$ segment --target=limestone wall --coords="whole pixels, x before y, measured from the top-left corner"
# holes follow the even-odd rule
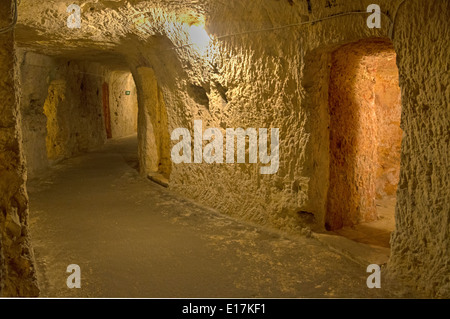
[[[161,171],[170,177],[169,187],[173,190],[235,217],[295,233],[306,232],[308,227],[324,231],[330,175],[330,138],[329,89],[332,52],[344,45],[371,38],[389,39],[391,20],[395,20],[392,40],[397,58],[402,99],[402,130],[400,181],[397,193],[396,230],[392,238],[392,254],[389,267],[393,274],[409,280],[416,286],[433,296],[449,296],[449,152],[449,94],[448,55],[450,2],[438,0],[377,1],[384,13],[381,29],[369,29],[366,24],[367,13],[344,14],[353,11],[365,12],[371,0],[296,1],[201,1],[193,3],[180,1],[137,1],[135,6],[99,1],[91,11],[83,11],[83,26],[79,31],[65,28],[67,1],[60,1],[50,9],[44,5],[36,6],[34,1],[23,0],[21,22],[24,26],[17,39],[20,45],[27,44],[42,48],[27,32],[27,27],[45,30],[45,48],[63,55],[79,51],[90,57],[92,50],[128,63],[137,87],[139,110],[140,165],[143,172]],[[280,167],[275,175],[262,175],[258,172],[262,164],[174,164],[167,160],[172,144],[168,138],[175,128],[187,128],[192,134],[194,119],[203,119],[203,129],[217,127],[224,133],[226,128],[280,128]],[[196,16],[204,16],[207,31],[215,36],[216,40],[207,53],[189,44],[189,24]],[[279,27],[293,24],[313,22],[301,26]]]
[[[106,139],[105,123],[102,108],[102,86],[106,77],[106,70],[95,64],[85,64],[73,61],[60,63],[56,73],[49,83],[48,95],[44,105],[44,113],[47,118],[47,130],[46,145],[48,158],[52,161],[56,161],[82,153],[102,145]]]
[[[272,26],[287,25],[301,21],[307,22],[344,11],[358,10],[365,5],[337,1],[335,5],[327,7],[317,2],[312,6],[312,14],[303,3],[290,4],[286,1],[249,2],[245,3],[234,1],[226,5],[211,2],[206,29],[214,35],[239,34],[219,40],[206,57],[192,47],[171,50],[167,44],[159,40],[146,50],[138,47],[138,57],[130,59],[130,64],[141,63],[142,59],[153,68],[164,98],[169,121],[167,130],[170,134],[175,128],[186,128],[193,134],[193,121],[201,118],[203,122],[203,130],[213,127],[219,128],[224,136],[226,128],[280,128],[280,166],[275,175],[260,175],[261,164],[173,164],[170,176],[170,188],[230,215],[294,233],[305,233],[307,227],[319,230],[324,230],[329,179],[329,138],[328,89],[330,74],[331,53],[341,45],[372,37],[386,37],[388,29],[374,30],[366,28],[366,15],[344,16],[314,24],[271,31],[240,34],[248,30],[268,29]],[[237,12],[253,12],[244,19],[231,19]],[[270,20],[264,13],[270,11]],[[304,218],[313,215],[314,219]],[[133,56],[136,52],[127,52]]]
[[[138,131],[139,147],[138,151],[139,155],[140,169],[144,175],[158,173],[165,177],[170,176],[172,165],[170,157],[170,151],[171,145],[168,124],[168,114],[162,93],[155,76],[154,69],[147,67],[141,67],[133,69],[133,75],[136,82],[139,108],[138,115]]]
[[[29,242],[28,229],[28,199],[25,186],[26,170],[21,148],[21,131],[19,125],[21,121],[18,111],[18,96],[17,75],[14,69],[14,33],[10,31],[0,34],[0,93],[1,97],[0,106],[0,296],[36,296],[39,292],[35,273],[33,252]],[[5,26],[11,23],[11,1],[0,1],[0,24]]]
[[[244,32],[315,20],[348,11],[364,11],[371,1],[339,1],[327,2],[313,1],[310,11],[305,2],[271,1],[232,1],[225,4],[211,2],[206,17],[208,32],[218,36],[232,34],[236,35],[220,39],[207,57],[201,57],[190,47],[170,51],[170,44],[160,39],[137,46],[136,51],[121,50],[122,54],[130,56],[130,65],[151,65],[164,97],[169,121],[167,130],[162,128],[164,134],[182,126],[193,133],[193,119],[203,119],[204,129],[217,126],[224,134],[225,128],[280,128],[280,168],[276,174],[269,176],[259,174],[260,164],[172,164],[170,188],[230,215],[299,234],[308,226],[319,230],[324,228],[330,175],[328,92],[332,52],[343,45],[369,38],[389,39],[389,20],[383,17],[383,29],[373,30],[366,27],[366,15],[353,14],[302,26],[279,29],[270,32]],[[393,42],[397,57],[402,95],[402,120],[403,138],[397,210],[397,229],[392,238],[392,268],[395,273],[434,296],[449,296],[449,264],[448,139],[448,60],[447,55],[449,2],[412,0],[402,3],[396,19]],[[401,2],[379,1],[380,5],[392,18]],[[168,32],[161,31],[176,44],[178,39]],[[244,19],[236,12],[246,12]]]
[[[297,28],[289,28],[278,31],[244,34],[222,39],[209,57],[212,67],[207,67],[199,58],[194,64],[195,54],[189,51],[178,50],[181,67],[167,54],[159,54],[157,49],[146,56],[148,62],[153,68],[165,98],[169,120],[168,132],[177,127],[186,127],[193,133],[192,120],[202,118],[205,128],[210,127],[229,128],[244,127],[280,127],[280,169],[274,176],[259,175],[259,165],[231,164],[183,164],[171,165],[170,188],[230,215],[288,231],[299,232],[307,225],[319,230],[324,227],[329,179],[329,139],[328,90],[331,53],[339,46],[366,38],[389,38],[388,20],[384,20],[385,27],[380,30],[369,30],[365,24],[366,16],[349,15]],[[392,238],[392,268],[397,267],[394,272],[432,295],[449,296],[449,248],[448,111],[448,59],[445,52],[448,41],[448,2],[436,1],[425,2],[416,0],[403,3],[396,19],[393,41],[399,67],[402,96],[402,128],[404,132],[397,211],[397,229]],[[311,13],[303,3],[295,2],[292,6],[283,1],[236,2],[224,5],[212,4],[207,18],[207,30],[216,35],[223,35],[316,19],[347,11],[362,10],[369,5],[369,1],[333,1],[334,5],[326,6],[319,1],[313,2]],[[379,1],[384,12],[395,12],[400,2]],[[313,213],[314,217],[312,224],[304,223],[303,212]],[[236,16],[236,12],[253,12],[244,19]],[[193,66],[183,68],[183,64]]]
[[[57,66],[51,58],[31,52],[27,52],[22,49],[18,49],[16,53],[17,59],[17,68],[19,73],[20,97],[20,111],[22,120],[21,124],[22,130],[22,142],[24,155],[27,163],[27,174],[30,179],[41,171],[48,167],[49,163],[48,161],[46,144],[47,130],[47,118],[44,113],[44,104],[47,98],[51,73]]]
[[[377,139],[378,123],[376,111],[374,88],[375,55],[387,45],[383,42],[363,41],[357,43],[344,46],[333,53],[330,79],[329,96],[330,130],[330,184],[328,192],[326,219],[326,227],[330,230],[338,229],[344,226],[350,226],[360,222],[376,220],[375,189],[377,158]]]
[[[20,95],[20,111],[22,119],[23,148],[27,163],[28,177],[32,178],[53,162],[76,155],[102,145],[106,139],[105,126],[102,105],[102,85],[108,79],[109,71],[96,64],[62,60],[20,49],[17,53],[17,67],[19,71]]]
[[[397,193],[396,230],[391,239],[392,250],[389,268],[398,275],[413,282],[427,293],[442,297],[450,297],[450,176],[449,172],[450,168],[450,81],[448,51],[450,36],[449,24],[450,18],[450,1],[419,1],[406,1],[396,24],[396,40],[394,41],[400,75],[400,86],[402,90],[402,127],[404,134],[402,142],[400,180]]]
[[[112,137],[114,138],[126,136],[133,134],[137,132],[137,119],[138,107],[136,87],[131,73],[121,72],[112,72],[109,77],[110,93],[110,103],[111,121]]]
[[[376,198],[382,198],[388,196],[395,196],[396,194],[400,171],[400,164],[401,144],[403,133],[400,127],[401,113],[401,92],[399,86],[399,82],[398,69],[396,63],[396,55],[394,49],[384,53],[381,59],[378,59],[376,65],[374,92],[378,126],[377,135],[377,164],[376,187]]]
[[[398,182],[400,166],[400,148],[402,133],[400,126],[401,105],[395,52],[390,41],[373,39],[361,41],[343,46],[333,53],[331,70],[329,95],[330,131],[330,185],[328,191],[328,198],[326,218],[327,229],[337,229],[343,226],[351,226],[361,222],[377,220],[375,199],[395,195]]]

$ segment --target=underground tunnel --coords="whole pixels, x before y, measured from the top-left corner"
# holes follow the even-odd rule
[[[379,0],[379,24],[371,22],[370,1],[273,0],[255,1],[136,1],[3,0],[0,4],[0,297],[138,297],[165,298],[377,298],[420,297],[449,298],[450,291],[448,135],[449,128],[449,1]],[[371,290],[366,283],[369,264],[381,268],[381,288]],[[68,269],[81,269],[81,278],[70,283],[72,276]],[[273,163],[277,170],[263,170]]]

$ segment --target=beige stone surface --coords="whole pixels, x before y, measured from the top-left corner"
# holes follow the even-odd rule
[[[402,93],[402,120],[401,124],[404,134],[402,142],[400,179],[397,192],[396,229],[391,239],[392,252],[389,266],[392,272],[417,284],[420,289],[431,295],[448,298],[450,294],[450,243],[449,238],[450,226],[450,160],[450,120],[450,81],[448,52],[449,34],[450,5],[449,1],[408,1],[397,21],[395,47],[398,57],[398,63]],[[420,13],[416,16],[411,16],[412,11]]]
[[[30,201],[33,212],[30,222],[42,297],[141,298],[377,298],[418,297],[384,276],[382,271],[382,289],[368,289],[365,284],[367,263],[383,263],[388,256],[382,248],[370,248],[339,236],[287,236],[281,232],[238,220],[196,203],[152,182],[130,166],[130,162],[137,162],[137,136],[109,140],[102,148],[57,164],[39,177],[29,182]],[[67,289],[65,268],[76,261],[81,269],[81,289]],[[351,253],[328,248],[336,242]],[[73,224],[75,214],[78,222]]]
[[[106,139],[103,121],[102,100],[102,82],[107,79],[110,72],[105,68],[95,63],[79,63],[54,58],[20,49],[17,52],[17,67],[20,71],[19,81],[20,85],[20,111],[22,119],[21,129],[23,138],[22,143],[27,164],[28,177],[34,177],[48,167],[50,163],[73,156],[102,145]]]
[[[316,20],[351,11],[364,11],[372,1],[366,0],[357,1],[337,0],[327,7],[323,1],[311,1],[310,11],[305,1],[206,1],[77,1],[82,10],[82,29],[66,28],[68,0],[55,0],[37,3],[33,0],[21,0],[15,44],[22,49],[57,58],[82,61],[77,70],[99,74],[87,63],[100,63],[109,69],[132,72],[137,89],[139,110],[140,166],[144,174],[156,171],[168,177],[170,189],[231,216],[292,233],[307,233],[309,229],[324,231],[330,172],[329,117],[328,106],[331,53],[343,45],[370,38],[389,38],[390,22],[383,16],[381,30],[366,27],[367,14],[350,14],[300,26],[278,27]],[[450,297],[449,244],[450,188],[449,173],[449,106],[450,92],[448,68],[449,18],[450,2],[437,0],[427,1],[418,0],[398,1],[379,0],[378,4],[395,22],[392,41],[397,58],[401,91],[403,137],[401,151],[400,181],[397,192],[396,227],[391,243],[392,250],[388,268],[392,275],[407,280],[430,296]],[[234,128],[239,127],[280,128],[280,167],[276,175],[264,176],[259,173],[259,164],[171,164],[170,159],[170,132],[177,127],[192,129],[194,119],[202,119],[204,127]],[[0,164],[9,167],[2,177],[2,204],[10,215],[11,198],[23,184],[16,132],[12,128],[17,120],[9,113],[16,108],[8,81],[0,86],[6,92],[2,104],[0,145],[6,145]],[[206,22],[206,30],[216,39],[205,54],[190,44],[189,23],[200,23]],[[2,34],[4,57],[2,81],[12,68],[11,54],[12,38]],[[83,151],[88,145],[71,137],[70,143],[81,143]],[[80,78],[74,75],[74,91],[80,84]],[[103,141],[98,134],[94,143]],[[273,29],[268,31],[247,31]]]
[[[328,191],[328,204],[325,224],[328,230],[335,230],[344,227],[377,220],[376,199],[395,195],[398,182],[400,166],[400,149],[402,133],[400,126],[401,105],[400,100],[401,95],[398,80],[398,70],[395,63],[395,53],[390,42],[381,40],[365,40],[343,46],[332,54],[329,94],[330,134],[330,185]]]
[[[0,108],[0,293],[0,297],[19,296],[37,296],[39,292],[36,276],[33,253],[28,232],[28,198],[25,187],[26,171],[21,145],[21,131],[18,125],[22,122],[18,112],[19,107],[17,75],[14,69],[15,58],[14,53],[15,49],[13,32],[0,33],[0,93],[1,97]],[[11,1],[1,1],[0,6],[0,21],[6,21],[10,24]]]
[[[110,106],[111,120],[112,138],[116,138],[128,136],[137,133],[137,120],[138,110],[137,93],[133,78],[131,73],[123,72],[111,72],[108,81],[110,87]],[[128,91],[130,95],[126,95]]]
[[[69,61],[60,66],[49,84],[47,97],[44,106],[44,113],[47,118],[47,128],[46,147],[49,160],[56,161],[76,155],[102,145],[106,139],[106,134],[102,108],[102,85],[107,72],[104,68],[96,64],[86,64]]]

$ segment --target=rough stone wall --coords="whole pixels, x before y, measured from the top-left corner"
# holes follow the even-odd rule
[[[393,49],[382,53],[380,58],[375,61],[375,83],[374,88],[376,117],[378,121],[377,134],[377,159],[376,190],[376,197],[379,199],[389,196],[395,196],[399,179],[400,171],[400,164],[401,144],[403,133],[400,127],[401,113],[401,93],[399,85],[399,75],[396,63],[396,55]]]
[[[106,132],[104,124],[102,106],[102,86],[107,74],[107,70],[96,64],[83,63],[68,61],[59,64],[56,72],[50,83],[47,98],[44,105],[44,113],[47,118],[47,135],[46,142],[48,159],[52,161],[56,161],[82,153],[102,145],[106,139]]]
[[[344,46],[333,53],[329,92],[330,132],[330,149],[331,153],[330,166],[330,184],[328,192],[328,205],[326,223],[327,229],[332,230],[376,219],[375,192],[375,181],[377,158],[377,122],[374,88],[374,50],[384,43],[376,43],[364,41]]]
[[[375,198],[381,198],[387,195],[395,195],[400,167],[400,148],[402,133],[400,126],[400,89],[398,83],[398,70],[395,63],[395,54],[391,42],[384,40],[364,40],[341,47],[333,53],[329,92],[330,132],[330,182],[328,193],[326,227],[331,230],[377,219]]]
[[[31,0],[22,0],[18,44],[41,46],[35,39],[46,44],[45,50],[53,49],[61,54],[84,50],[87,58],[93,50],[104,52],[100,59],[116,55],[118,60],[127,61],[137,85],[139,111],[140,163],[144,171],[157,169],[162,161],[161,145],[167,145],[167,137],[177,127],[192,129],[194,119],[202,119],[204,127],[235,128],[280,128],[280,168],[276,174],[269,176],[259,174],[259,164],[172,164],[170,168],[170,188],[225,213],[261,224],[299,233],[306,225],[322,231],[325,224],[330,164],[328,94],[332,52],[343,45],[364,39],[389,37],[389,19],[382,17],[382,29],[369,29],[366,25],[367,13],[339,16],[316,23],[261,32],[246,32],[311,21],[351,11],[363,11],[374,1],[364,0],[304,1],[195,1],[138,1],[130,3],[100,1],[95,3],[79,1],[83,11],[83,24],[80,30],[65,29],[67,0],[38,6]],[[425,1],[419,0],[395,1],[381,0],[377,2],[392,20],[398,6],[402,3],[396,19],[393,42],[397,55],[402,93],[402,128],[404,132],[396,217],[397,229],[392,238],[392,252],[390,268],[394,274],[411,280],[430,295],[449,296],[449,241],[448,112],[449,98],[447,49],[449,33],[449,2],[439,0]],[[189,43],[188,27],[182,17],[191,14],[205,17],[207,31],[215,36],[234,35],[218,39],[206,57],[192,46],[182,46]],[[156,108],[167,112],[167,128],[146,112],[154,106],[147,106],[149,99],[140,95],[146,94],[155,96],[157,91],[161,101]],[[27,33],[30,27],[37,32],[33,39]]]
[[[139,108],[138,115],[138,131],[139,147],[138,151],[140,160],[140,166],[142,174],[149,174],[156,173],[160,174],[166,178],[170,176],[171,166],[170,152],[171,144],[168,128],[168,116],[161,90],[156,80],[153,68],[141,67],[133,70],[137,88]]]
[[[109,77],[110,93],[110,103],[111,121],[112,137],[114,138],[126,136],[133,134],[137,132],[137,116],[138,110],[137,93],[133,78],[131,73],[123,72],[112,72]],[[126,91],[129,91],[129,95],[126,95]]]
[[[314,119],[323,116],[318,123],[328,124],[327,116],[320,108],[326,105],[329,70],[328,65],[316,66],[327,61],[331,52],[340,45],[366,38],[388,36],[388,28],[370,31],[365,25],[366,17],[348,16],[313,25],[270,33],[258,33],[236,36],[221,40],[212,63],[213,69],[204,68],[201,62],[184,74],[178,70],[170,71],[177,66],[168,58],[148,55],[147,59],[153,68],[164,93],[169,116],[169,132],[177,127],[187,127],[192,133],[192,119],[201,118],[206,127],[234,128],[239,127],[280,127],[280,170],[273,176],[260,176],[257,165],[236,164],[232,165],[182,164],[172,166],[171,187],[225,213],[263,224],[292,231],[300,231],[304,223],[298,212],[312,212],[317,226],[324,227],[326,198],[309,196],[313,191],[322,195],[327,185],[327,170],[319,169],[330,162],[322,152],[327,152],[328,134],[318,133],[328,126],[318,126]],[[448,296],[448,234],[449,230],[448,177],[448,117],[448,75],[441,70],[447,70],[445,54],[448,32],[448,2],[432,1],[425,4],[420,1],[409,1],[401,7],[396,25],[394,44],[398,55],[402,92],[406,97],[403,107],[403,130],[409,138],[402,147],[402,161],[409,157],[401,168],[402,182],[398,193],[397,230],[393,237],[393,265],[397,266],[397,272],[417,279],[416,285],[431,293]],[[369,1],[350,2],[338,1],[331,8],[321,7],[320,2],[313,2],[312,15],[300,2],[290,8],[286,2],[234,2],[212,8],[207,19],[210,32],[221,35],[310,20],[352,10],[362,10],[369,5]],[[202,88],[210,100],[203,104],[199,93],[193,97],[189,89],[190,85]],[[399,3],[379,2],[384,12],[395,12]],[[237,12],[253,12],[244,19],[231,19]],[[419,88],[431,78],[432,83],[427,85],[427,92]],[[180,53],[180,59],[188,60],[189,53]],[[416,106],[417,101],[426,105],[422,108]],[[420,27],[430,32],[421,34]]]
[[[394,45],[398,58],[397,62],[400,75],[400,86],[402,90],[402,128],[405,133],[402,142],[400,179],[397,192],[396,229],[391,238],[391,256],[388,268],[401,277],[409,280],[430,295],[449,298],[450,294],[450,171],[450,81],[448,51],[448,44],[450,40],[450,1],[406,1],[396,24]]]
[[[0,296],[36,296],[39,292],[35,273],[33,252],[29,242],[28,227],[28,199],[25,187],[26,172],[21,147],[21,137],[19,125],[20,117],[18,112],[17,75],[15,71],[14,44],[14,35],[13,31],[0,34],[0,94],[2,98],[0,102]],[[0,1],[0,25],[5,26],[11,23],[11,1]]]
[[[49,57],[31,52],[27,52],[22,49],[18,49],[16,53],[17,59],[17,66],[20,76],[20,111],[22,120],[21,124],[22,132],[22,143],[25,159],[27,163],[27,174],[28,178],[32,178],[41,171],[48,167],[48,161],[46,144],[47,128],[46,130],[47,119],[44,113],[44,104],[48,94],[48,90],[51,72],[56,68],[54,61]]]
[[[102,84],[109,75],[109,70],[94,63],[84,63],[62,59],[52,58],[48,56],[19,49],[17,53],[17,67],[20,71],[19,83],[20,87],[20,111],[22,119],[21,126],[23,138],[22,143],[27,164],[28,177],[32,178],[41,171],[48,167],[51,162],[61,160],[102,145],[106,139],[103,121],[102,100]]]
[[[365,23],[366,15],[347,17],[341,17],[321,23],[267,32],[258,32],[221,39],[206,59],[198,58],[192,69],[174,70],[172,74],[167,71],[167,65],[171,65],[170,71],[177,66],[169,58],[148,54],[147,58],[154,69],[168,105],[169,132],[178,127],[186,127],[192,132],[193,119],[202,119],[204,128],[215,127],[220,128],[224,136],[226,128],[280,128],[280,167],[275,175],[262,175],[258,172],[262,164],[183,164],[173,165],[170,179],[171,187],[225,213],[262,224],[297,233],[307,231],[306,226],[316,229],[324,229],[327,197],[328,172],[329,158],[321,153],[329,153],[328,110],[329,60],[332,52],[340,45],[364,38],[382,36],[380,31],[368,29]],[[238,33],[248,30],[266,29],[272,26],[285,25],[301,21],[305,22],[340,12],[361,9],[362,5],[339,2],[334,6],[328,8],[317,3],[313,5],[313,15],[301,2],[291,6],[287,1],[260,3],[245,3],[231,2],[225,6],[215,5],[207,18],[207,28],[211,33],[220,35]],[[228,21],[234,12],[253,12],[247,19],[235,19],[233,24]],[[182,61],[195,54],[186,49],[180,53]],[[319,72],[310,72],[316,68],[316,64],[323,63]],[[316,146],[321,156],[313,156]],[[313,61],[310,65],[305,62],[311,56]],[[317,93],[321,94],[316,98],[311,96]]]

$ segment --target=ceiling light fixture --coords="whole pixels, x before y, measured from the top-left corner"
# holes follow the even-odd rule
[[[190,42],[194,48],[196,48],[200,53],[205,54],[212,40],[202,25],[191,25],[188,30],[189,34],[189,38]]]

